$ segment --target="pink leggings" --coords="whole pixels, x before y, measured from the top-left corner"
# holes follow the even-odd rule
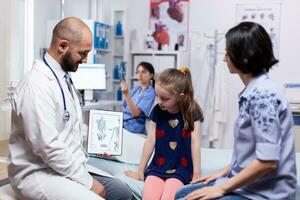
[[[164,180],[158,177],[154,176],[148,176],[145,181],[142,199],[145,200],[174,200],[177,189],[178,189],[184,185],[181,181],[175,178],[172,178]]]

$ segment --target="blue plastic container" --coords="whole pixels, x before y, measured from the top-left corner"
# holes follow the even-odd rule
[[[116,36],[122,36],[123,35],[122,26],[121,22],[119,20],[116,25],[116,31],[115,32]]]
[[[119,87],[117,91],[117,101],[122,101],[122,94],[121,87]]]
[[[120,79],[119,74],[119,68],[117,63],[114,68],[113,79],[115,80],[119,80]]]

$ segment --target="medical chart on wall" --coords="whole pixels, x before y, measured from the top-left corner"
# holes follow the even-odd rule
[[[150,28],[152,36],[154,39],[154,44],[152,48],[155,50],[160,50],[158,46],[161,46],[162,50],[167,50],[171,51],[178,50],[183,50],[183,51],[187,50],[188,38],[188,33],[189,11],[189,4],[190,0],[151,0],[150,7]]]
[[[275,57],[278,59],[279,57],[279,52],[280,36],[279,38],[280,30],[281,5],[280,3],[272,3],[268,4],[237,4],[236,13],[236,20],[238,23],[244,21],[250,21],[258,23],[264,27],[269,34],[272,40]]]
[[[121,155],[122,151],[123,126],[123,112],[118,112],[98,110],[90,110],[89,123],[88,146],[88,150],[87,148],[88,153],[95,154],[102,154],[106,153],[112,155]]]

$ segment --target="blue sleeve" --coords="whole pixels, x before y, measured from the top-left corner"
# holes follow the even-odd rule
[[[143,92],[143,95],[141,100],[137,102],[136,106],[142,111],[145,116],[148,116],[149,114],[155,99],[155,92],[153,88],[152,87],[148,89]]]
[[[132,96],[141,88],[138,84],[138,86],[133,87],[130,93],[130,96]]]
[[[198,110],[195,112],[194,121],[194,122],[199,121],[201,121],[201,114],[200,110]]]
[[[130,97],[134,97],[132,96],[137,92],[140,87],[139,85],[134,87],[133,87],[131,91],[130,92]],[[128,105],[125,99],[123,101],[123,106],[125,109],[129,106]]]
[[[151,120],[156,123],[158,120],[159,113],[160,109],[158,105],[155,105],[151,112],[149,117],[150,119]]]
[[[279,160],[280,158],[281,143],[282,139],[281,132],[281,128],[279,116],[280,111],[282,107],[282,102],[279,97],[276,93],[266,90],[264,91],[256,91],[255,94],[250,97],[250,106],[249,108],[252,127],[256,143],[256,155],[258,159],[263,160]]]

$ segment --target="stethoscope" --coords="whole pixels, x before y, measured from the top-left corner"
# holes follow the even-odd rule
[[[64,108],[63,118],[64,122],[69,121],[70,117],[70,114],[66,107],[66,104],[64,92],[62,88],[61,84],[57,76],[53,70],[47,62],[45,58],[45,56],[43,56],[43,60],[45,64],[46,64],[53,74],[56,79],[57,82],[60,88],[62,96]],[[71,79],[70,80],[72,86],[73,84],[73,83]]]

